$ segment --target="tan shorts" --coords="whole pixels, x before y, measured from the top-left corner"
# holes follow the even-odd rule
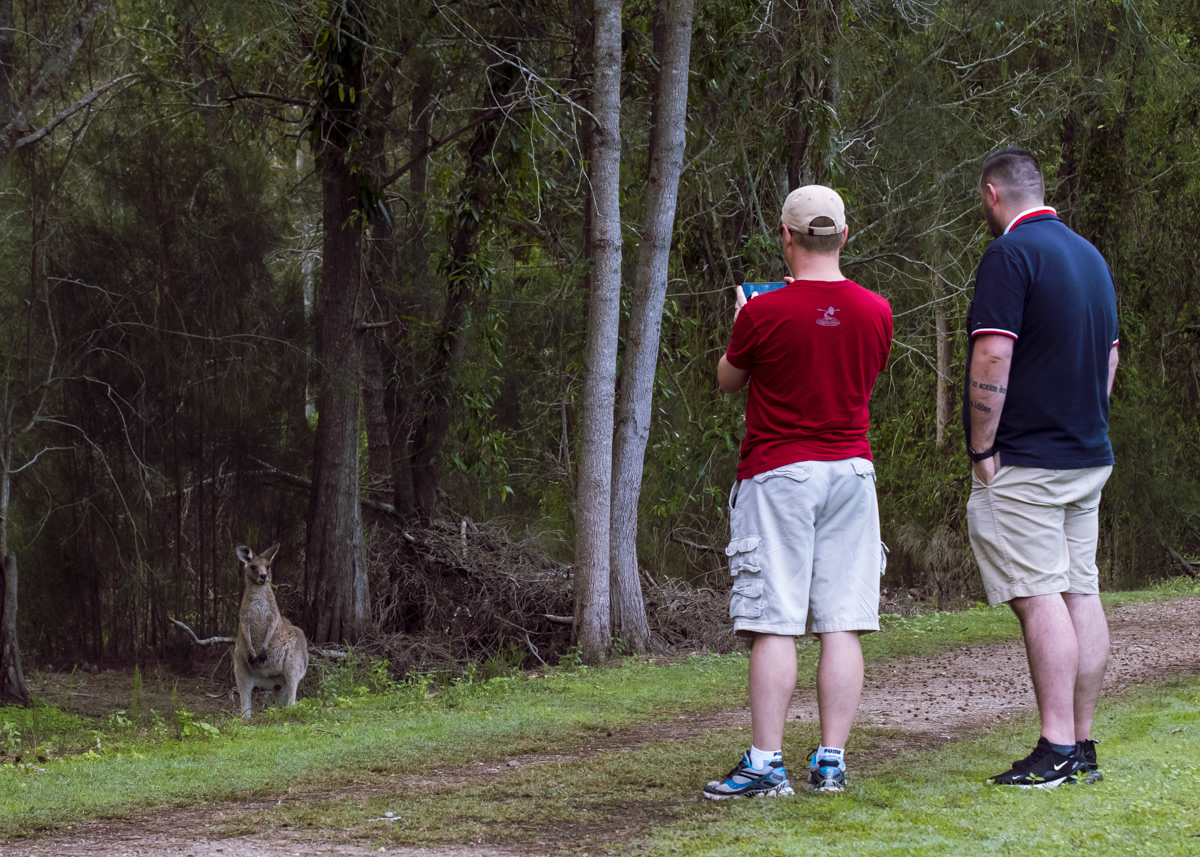
[[[1059,593],[1094,594],[1099,592],[1098,572],[1095,561],[1098,535],[1098,509],[1103,488],[1112,470],[1111,466],[1070,470],[1057,470],[1003,465],[987,486],[974,476],[966,513],[970,536],[989,604],[1005,603],[1015,598]]]

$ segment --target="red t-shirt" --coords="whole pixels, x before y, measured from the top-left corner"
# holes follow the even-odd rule
[[[797,461],[872,458],[868,439],[870,394],[877,377],[887,364],[893,328],[890,306],[886,299],[849,280],[833,282],[797,280],[785,287],[751,299],[737,316],[726,358],[733,367],[751,372],[746,410],[747,433],[742,443],[737,478],[744,479]]]

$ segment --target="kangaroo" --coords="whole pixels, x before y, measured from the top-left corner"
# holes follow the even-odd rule
[[[273,690],[277,704],[288,706],[295,704],[297,687],[306,673],[309,661],[306,637],[302,630],[280,615],[271,584],[271,565],[280,545],[276,544],[257,555],[246,545],[238,546],[235,552],[242,563],[245,580],[239,615],[239,625],[234,647],[234,671],[243,717],[248,719],[251,715],[251,694],[256,687]]]

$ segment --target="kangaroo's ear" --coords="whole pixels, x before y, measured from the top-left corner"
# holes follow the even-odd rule
[[[272,563],[281,544],[277,543],[264,551],[260,554],[268,563]]]
[[[245,545],[240,545],[235,548],[235,552],[241,562],[247,564],[254,558],[254,554],[251,548]]]

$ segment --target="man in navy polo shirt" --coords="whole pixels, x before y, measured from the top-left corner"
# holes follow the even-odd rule
[[[1109,266],[1093,245],[1069,229],[1044,202],[1044,182],[1036,155],[1024,149],[1005,148],[985,158],[978,187],[986,220],[995,239],[979,263],[975,294],[968,316],[969,343],[963,418],[974,477],[967,512],[970,535],[989,603],[1009,603],[1021,622],[1042,728],[1035,751],[987,783],[1030,788],[1101,779],[1090,729],[1108,657],[1108,627],[1099,597],[1096,555],[1099,497],[1114,463],[1108,432],[1109,397],[1117,364],[1118,340],[1115,289]]]

